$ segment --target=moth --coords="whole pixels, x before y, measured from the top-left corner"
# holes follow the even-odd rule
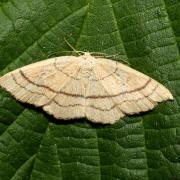
[[[101,57],[95,57],[86,51],[82,56],[64,56],[52,58],[22,67],[6,74],[0,78],[0,86],[2,87],[14,96],[18,100],[22,102],[32,104],[38,107],[40,107],[49,114],[53,115],[57,119],[66,120],[85,117],[89,120],[96,123],[113,124],[120,119],[127,115],[137,114],[141,112],[152,110],[160,102],[173,99],[171,92],[164,86],[152,78],[121,63]]]

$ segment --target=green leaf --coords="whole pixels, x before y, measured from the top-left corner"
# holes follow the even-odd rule
[[[102,52],[112,55],[118,54],[117,60],[123,59],[129,62],[132,67],[152,77],[168,87],[176,100],[162,103],[153,111],[134,116],[124,118],[114,125],[99,125],[91,123],[84,119],[65,122],[56,120],[39,109],[29,105],[20,103],[2,89],[0,91],[0,180],[28,180],[41,179],[46,180],[74,179],[78,180],[121,179],[180,179],[180,55],[180,0],[174,0],[59,0],[0,0],[0,67],[1,75],[19,67],[47,58],[55,52],[71,50],[65,42],[64,37],[74,47],[78,50]]]

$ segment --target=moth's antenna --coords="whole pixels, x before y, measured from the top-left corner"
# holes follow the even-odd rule
[[[90,54],[99,54],[100,56],[94,56],[97,58],[101,58],[103,55],[105,58],[113,58],[121,54],[119,53],[113,55],[109,55],[105,53],[101,52],[90,52]],[[130,67],[131,64],[129,62],[122,59],[119,60],[125,64],[129,65]],[[102,55],[102,56],[101,56],[101,55]]]
[[[63,53],[72,53],[72,51],[55,51],[48,55],[48,58],[50,58],[54,56],[55,54],[55,56],[58,55],[62,54]]]
[[[65,37],[64,40],[67,44],[73,51],[79,55],[82,55],[79,53],[80,52],[76,50],[66,39]]]

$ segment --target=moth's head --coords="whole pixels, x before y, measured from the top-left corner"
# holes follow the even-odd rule
[[[91,53],[89,52],[84,52],[83,56],[91,56]]]
[[[87,52],[84,52],[83,56],[82,54],[83,59],[87,60],[91,58],[92,60],[93,56],[92,58],[91,53]]]

